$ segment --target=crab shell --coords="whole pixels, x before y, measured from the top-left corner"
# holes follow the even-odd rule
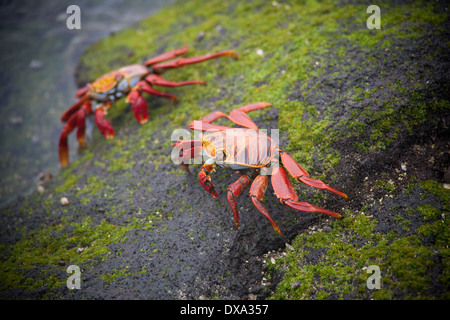
[[[90,89],[87,93],[89,97],[98,101],[114,101],[123,97],[142,79],[150,73],[146,66],[135,64],[112,71],[100,77],[92,83],[90,85]]]
[[[235,128],[222,131],[208,132],[203,134],[202,139],[203,147],[202,155],[208,157],[210,162],[214,161],[214,163],[222,167],[234,170],[240,170],[252,168],[258,168],[267,167],[271,165],[273,159],[277,158],[278,152],[278,145],[270,138],[265,134],[258,130],[241,128]]]

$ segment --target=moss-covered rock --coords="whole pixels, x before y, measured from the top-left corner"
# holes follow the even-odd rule
[[[117,132],[114,140],[106,140],[94,129],[88,150],[77,158],[71,144],[72,164],[53,179],[44,194],[36,194],[1,209],[1,296],[5,298],[96,298],[175,299],[192,298],[363,299],[449,298],[449,191],[442,187],[444,174],[450,164],[448,149],[450,115],[448,65],[449,17],[441,7],[425,2],[398,4],[380,3],[382,29],[366,29],[367,7],[349,2],[281,1],[197,1],[180,2],[163,10],[134,27],[117,33],[90,47],[81,59],[76,80],[81,85],[112,69],[142,61],[157,54],[189,44],[188,57],[233,48],[239,55],[239,61],[224,58],[169,71],[164,76],[173,81],[204,79],[209,85],[160,89],[176,94],[181,101],[176,105],[161,98],[149,97],[150,121],[141,127],[124,101],[117,102],[108,114]],[[269,187],[264,203],[287,238],[280,238],[244,193],[238,201],[241,213],[240,229],[235,230],[231,211],[226,200],[225,187],[237,178],[231,173],[220,169],[213,177],[220,193],[219,199],[212,199],[199,185],[195,175],[187,175],[171,162],[172,132],[216,109],[227,112],[236,107],[256,101],[272,102],[275,108],[250,113],[262,129],[280,128],[282,146],[314,176],[347,193],[351,200],[345,203],[331,194],[294,183],[300,199],[343,213],[344,219],[337,220],[316,214],[295,212],[281,205]],[[81,290],[69,290],[66,286],[68,265],[81,266]],[[381,289],[368,289],[368,271],[373,264],[381,271]],[[59,199],[65,195],[70,203],[63,207]]]

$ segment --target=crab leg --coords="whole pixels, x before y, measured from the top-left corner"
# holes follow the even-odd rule
[[[184,46],[184,47],[179,49],[175,49],[169,52],[164,53],[152,58],[148,59],[145,63],[146,67],[147,66],[157,63],[174,58],[179,55],[183,54],[183,53],[187,52],[187,51],[189,47],[188,46]]]
[[[204,117],[203,117],[201,121],[208,123],[210,123],[222,117],[225,117],[236,124],[252,129],[258,130],[257,126],[246,113],[243,112],[236,109],[231,111],[229,115],[227,115],[223,112],[217,111],[212,112]]]
[[[254,103],[247,105],[243,106],[237,109],[233,109],[228,116],[224,115],[225,116],[231,121],[241,126],[251,129],[258,130],[257,126],[246,113],[252,111],[261,109],[272,106],[272,104],[264,102],[256,102],[258,103]]]
[[[194,121],[188,126],[192,129],[203,130],[203,131],[216,129],[221,130],[229,129],[231,127],[227,127],[216,125],[206,125],[222,117],[226,117],[231,121],[246,128],[258,130],[257,126],[246,113],[252,111],[261,109],[272,106],[272,104],[264,102],[257,102],[259,103],[254,103],[232,110],[229,115],[219,111],[214,111],[203,117],[201,121]],[[201,123],[204,129],[199,129]]]
[[[239,118],[242,117],[242,113],[245,117],[246,116],[244,121],[247,120],[248,115],[245,115],[245,113],[273,106],[271,103],[261,102],[256,102],[258,103],[254,103],[240,107],[241,108],[233,109],[228,116],[224,113],[219,111],[214,111],[210,113],[202,118],[202,121],[210,123],[222,117],[225,117],[229,119],[237,124],[239,124]]]
[[[110,139],[114,137],[114,132],[113,128],[108,120],[104,119],[105,114],[106,116],[106,111],[104,107],[102,106],[98,106],[95,112],[95,121],[98,128],[105,137],[105,138]]]
[[[87,85],[86,86],[81,88],[76,91],[75,97],[81,97],[85,95],[90,89],[90,85],[89,84]]]
[[[280,152],[281,160],[283,164],[286,168],[290,175],[298,181],[305,183],[305,184],[315,188],[328,190],[342,197],[348,201],[348,197],[346,194],[339,191],[331,187],[320,180],[316,179],[309,178],[309,174],[288,154],[285,152]]]
[[[179,140],[178,142],[173,145],[176,147],[181,151],[182,151],[196,147],[202,146],[202,141],[200,140]]]
[[[228,119],[237,124],[248,128],[258,130],[258,128],[256,125],[246,113],[264,108],[274,106],[270,103],[262,102],[256,102],[258,103],[254,103],[247,105],[243,106],[237,109],[232,110],[229,115]]]
[[[268,186],[269,179],[267,175],[258,175],[254,180],[251,186],[250,192],[250,196],[252,201],[255,206],[270,222],[275,230],[282,236],[283,235],[280,229],[273,220],[265,207],[261,202],[264,197],[264,195]]]
[[[189,168],[190,160],[193,159],[198,158],[196,157],[201,156],[201,152],[203,148],[201,140],[179,140],[178,142],[173,145],[179,150],[179,158],[181,159],[181,163],[180,164],[187,173],[190,173]]]
[[[202,142],[201,140],[180,140],[174,145],[179,151],[179,157],[181,161],[180,165],[189,173],[189,164],[191,164],[190,160],[195,159],[200,156],[201,159],[201,153],[203,149]]]
[[[233,127],[224,126],[220,125],[216,125],[208,123],[209,122],[204,122],[200,120],[195,120],[190,123],[189,124],[189,128],[192,130],[208,131],[212,131],[216,130],[221,131],[228,129],[233,129]]]
[[[69,133],[73,131],[77,124],[77,115],[75,114],[70,117],[64,126],[61,133],[59,140],[59,158],[61,166],[63,167],[67,166],[69,162],[68,141],[67,136],[68,138]]]
[[[249,186],[251,181],[248,177],[248,176],[244,174],[236,181],[230,185],[229,184],[228,190],[227,197],[229,204],[233,211],[234,219],[236,228],[238,228],[239,222],[239,215],[236,198],[239,197],[243,190],[244,190]]]
[[[82,107],[85,102],[89,100],[89,97],[86,95],[84,95],[75,103],[61,115],[61,121],[66,122],[68,121],[70,117],[74,114]]]
[[[271,177],[271,180],[274,191],[279,200],[284,204],[296,210],[307,212],[315,212],[327,214],[336,217],[341,217],[341,215],[335,212],[312,205],[306,202],[299,202],[298,197],[294,190],[293,186],[289,180],[289,177],[286,171],[283,167],[280,166],[276,169],[275,169]]]
[[[86,101],[83,105],[81,109],[76,113],[77,119],[77,124],[76,122],[77,130],[77,139],[79,143],[79,144],[82,148],[86,148],[86,145],[84,140],[85,134],[85,121],[86,115],[92,113],[92,104],[90,101]]]
[[[245,113],[246,113],[257,110],[264,109],[264,108],[274,106],[270,103],[264,102],[257,102],[255,103],[249,104],[233,110],[234,111],[241,111]]]
[[[229,51],[224,51],[203,56],[188,58],[179,58],[175,60],[159,64],[155,64],[151,66],[154,72],[160,74],[168,69],[181,67],[187,65],[197,63],[208,60],[216,58],[223,56],[230,56],[235,59],[239,58],[234,51],[228,50]]]
[[[187,173],[190,173],[189,168],[192,159],[200,158],[199,162],[201,163],[202,156],[201,153],[203,149],[203,147],[202,146],[198,146],[190,149],[180,154],[181,161],[180,164]]]
[[[210,123],[222,117],[227,117],[228,119],[228,115],[220,111],[214,111],[205,116],[200,120],[203,122]]]
[[[147,103],[141,94],[141,91],[147,92],[149,94],[157,96],[165,97],[171,99],[174,103],[178,101],[176,97],[173,95],[155,90],[151,85],[171,86],[171,87],[194,84],[205,84],[203,81],[199,80],[180,82],[176,82],[168,81],[161,77],[154,74],[152,74],[146,77],[145,81],[139,81],[136,87],[131,91],[127,97],[127,102],[132,103],[131,107],[134,113],[135,118],[142,124],[146,123],[148,120],[148,108]],[[148,81],[149,83],[145,82]]]
[[[143,91],[151,95],[164,97],[170,99],[175,103],[179,100],[174,95],[163,92],[158,91],[151,87],[152,86],[145,81],[139,81],[136,86],[137,90],[139,91]]]
[[[197,84],[206,85],[205,81],[200,80],[196,80],[188,81],[177,82],[169,81],[158,75],[154,74],[150,74],[144,79],[147,81],[152,85],[166,86],[169,87],[175,87],[187,85]]]
[[[92,113],[91,105],[92,105],[90,101],[85,101],[81,108],[75,113],[71,115],[64,126],[60,136],[59,143],[59,157],[61,166],[64,167],[68,165],[69,161],[68,139],[68,135],[77,127],[77,139],[81,147],[85,148],[86,146],[84,141],[85,131],[85,119],[86,115]]]

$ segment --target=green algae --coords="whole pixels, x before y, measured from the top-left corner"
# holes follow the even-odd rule
[[[117,225],[110,223],[104,218],[99,222],[94,222],[91,217],[85,217],[79,222],[74,222],[69,219],[64,219],[59,224],[28,232],[26,238],[8,247],[0,247],[2,255],[7,251],[9,258],[0,264],[0,273],[5,276],[2,280],[0,290],[16,288],[23,288],[27,290],[32,290],[44,285],[50,290],[65,284],[67,277],[57,278],[53,275],[47,280],[43,279],[36,281],[36,275],[28,276],[26,275],[40,266],[46,266],[50,272],[57,270],[64,272],[68,265],[83,265],[87,266],[100,263],[111,256],[109,245],[127,241],[127,233],[136,229],[149,230],[157,228],[162,221],[171,215],[160,210],[156,210],[144,216],[132,218],[128,224],[122,225]],[[104,275],[100,277],[107,283],[116,278],[130,274],[115,270],[110,276]],[[137,274],[145,272],[141,269]]]
[[[1,263],[1,271],[6,277],[2,283],[2,290],[19,287],[25,288],[31,290],[36,288],[43,284],[38,282],[34,283],[29,288],[26,284],[32,280],[22,274],[23,271],[31,270],[40,265],[51,266],[58,269],[63,269],[61,265],[79,264],[91,260],[95,257],[105,257],[108,252],[108,245],[122,240],[130,227],[118,227],[108,223],[104,219],[98,224],[93,223],[91,217],[86,217],[80,222],[73,222],[69,223],[65,221],[55,226],[44,228],[40,230],[28,232],[26,240],[22,240],[8,248],[9,252],[9,259]]]
[[[336,299],[395,299],[397,295],[406,298],[431,299],[435,298],[430,291],[432,281],[438,281],[445,289],[441,299],[448,299],[449,273],[449,253],[448,242],[450,238],[449,220],[446,216],[450,202],[450,191],[444,188],[434,181],[430,180],[419,183],[425,193],[430,192],[440,200],[441,208],[424,204],[411,210],[420,214],[429,222],[418,227],[415,233],[405,237],[398,237],[390,233],[386,234],[374,231],[378,221],[371,216],[346,212],[346,216],[343,220],[331,222],[332,231],[326,232],[302,233],[292,243],[293,250],[286,250],[287,255],[277,260],[276,266],[269,264],[269,270],[272,274],[277,270],[284,270],[284,276],[271,299],[326,299],[332,297]],[[381,289],[368,289],[367,282],[370,274],[365,271],[371,265],[379,266],[381,273]],[[430,271],[435,264],[435,258],[442,259],[442,271],[437,280],[433,279],[434,275]],[[327,248],[313,264],[308,258],[309,254],[319,251],[323,248]],[[433,238],[433,245],[426,244],[424,240]],[[355,287],[359,288],[357,294],[353,292]]]

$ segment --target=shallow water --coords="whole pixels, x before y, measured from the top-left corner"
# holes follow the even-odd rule
[[[108,35],[131,25],[155,13],[164,6],[174,2],[161,0],[110,0],[82,1],[65,0],[15,1],[1,0],[0,5],[0,108],[2,116],[0,118],[0,206],[19,196],[27,194],[36,189],[38,176],[43,172],[57,174],[60,169],[58,158],[58,139],[63,126],[60,120],[61,113],[76,101],[74,97],[76,89],[74,74],[77,63],[87,46]],[[73,4],[78,5],[81,11],[81,30],[68,30],[66,22],[70,14],[66,13],[67,7]],[[75,152],[71,152],[71,159],[77,156]]]

